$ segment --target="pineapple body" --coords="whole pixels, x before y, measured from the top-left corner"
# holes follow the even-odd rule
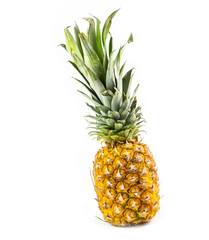
[[[106,221],[107,221],[114,225],[122,226],[133,225],[151,220],[155,215],[159,208],[159,187],[156,166],[153,156],[146,144],[140,142],[136,142],[126,141],[128,142],[112,147],[111,145],[107,145],[101,148],[96,154],[93,169],[93,173],[98,204],[101,211]]]

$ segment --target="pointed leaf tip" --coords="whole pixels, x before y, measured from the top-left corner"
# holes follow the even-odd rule
[[[110,14],[108,18],[106,20],[103,27],[102,32],[102,39],[103,45],[105,48],[107,36],[109,32],[111,26],[112,20],[113,18],[120,9],[117,10]]]
[[[129,43],[133,42],[133,37],[132,32],[129,37],[128,42]]]
[[[62,47],[67,51],[66,46],[65,44],[61,44],[57,45],[57,47],[61,46]]]

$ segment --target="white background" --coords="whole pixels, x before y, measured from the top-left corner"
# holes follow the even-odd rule
[[[209,159],[208,155],[209,123],[208,109],[209,101],[209,2],[201,0],[180,0],[118,1],[45,0],[27,1],[22,0],[16,1],[12,0],[0,2],[0,155],[0,240],[22,240],[111,239],[139,239],[143,240],[158,239],[209,239],[208,228],[209,201],[208,186],[208,175]],[[140,89],[137,95],[147,121],[145,128],[147,134],[144,138],[144,142],[148,143],[155,156],[159,171],[162,198],[160,211],[150,223],[135,227],[119,228],[98,220],[95,216],[102,217],[94,199],[95,195],[89,173],[95,153],[100,147],[100,143],[93,141],[88,137],[87,124],[83,118],[89,111],[85,105],[85,101],[76,90],[80,87],[70,76],[78,76],[67,61],[70,57],[58,44],[64,42],[63,29],[76,21],[84,32],[88,24],[81,17],[88,17],[89,12],[104,20],[112,11],[122,7],[113,20],[112,33],[115,39],[115,48],[125,42],[132,31],[135,43],[130,44],[126,50],[124,58],[128,60],[128,67],[135,67],[136,71],[134,79],[135,83],[140,83]]]

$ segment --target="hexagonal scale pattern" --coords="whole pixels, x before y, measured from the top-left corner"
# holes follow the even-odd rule
[[[159,188],[157,171],[155,162],[152,154],[147,145],[140,142],[128,142],[112,147],[108,145],[101,148],[96,154],[93,169],[93,173],[95,185],[95,189],[100,209],[106,221],[110,222],[111,224],[121,226],[134,225],[151,220],[155,215],[159,208]]]

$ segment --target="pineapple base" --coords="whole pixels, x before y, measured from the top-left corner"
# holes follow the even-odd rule
[[[93,166],[93,173],[95,185],[95,189],[97,196],[97,200],[100,209],[106,221],[114,225],[120,226],[135,225],[144,222],[150,221],[155,215],[159,208],[159,186],[156,165],[152,154],[147,145],[140,142],[127,141],[126,143],[120,143],[114,146],[107,145],[103,147],[97,152]]]

